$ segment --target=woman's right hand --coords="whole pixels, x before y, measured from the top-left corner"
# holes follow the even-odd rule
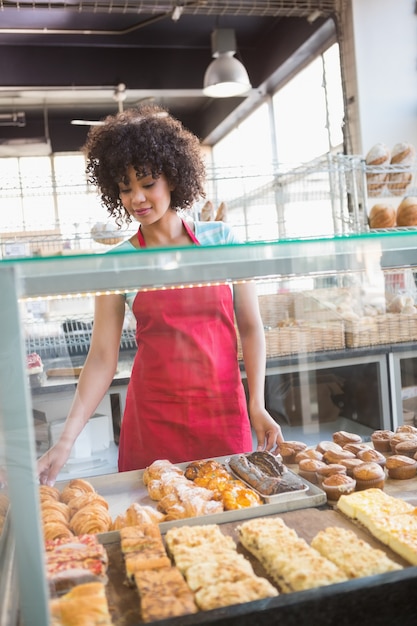
[[[71,446],[64,441],[60,440],[55,444],[40,457],[37,462],[39,480],[41,484],[52,486],[54,485],[60,471],[67,461],[71,452]]]

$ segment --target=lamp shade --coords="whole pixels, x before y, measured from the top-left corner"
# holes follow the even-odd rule
[[[215,58],[208,67],[205,73],[203,91],[205,95],[216,98],[238,96],[247,93],[251,88],[248,74],[243,64],[230,53],[224,53]]]
[[[212,54],[214,59],[210,64],[205,72],[203,90],[205,95],[215,98],[220,98],[238,96],[247,93],[251,88],[250,82],[247,71],[242,63],[234,57],[236,50],[236,43],[234,31],[231,29],[217,29],[212,34]]]

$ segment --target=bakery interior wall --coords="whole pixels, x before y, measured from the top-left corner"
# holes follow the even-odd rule
[[[407,141],[417,146],[417,14],[415,0],[351,0],[351,10],[346,11],[342,47],[345,54],[346,97],[352,132],[352,147],[354,153],[365,154],[376,142],[383,142],[391,149],[396,143]]]

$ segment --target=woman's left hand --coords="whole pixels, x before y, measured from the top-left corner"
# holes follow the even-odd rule
[[[275,421],[263,407],[250,410],[250,417],[251,423],[256,435],[257,441],[257,450],[259,451],[266,450],[278,455],[280,445],[284,440],[280,426]]]

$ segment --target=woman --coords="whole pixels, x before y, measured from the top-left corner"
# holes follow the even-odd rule
[[[105,394],[115,374],[126,303],[130,304],[137,321],[136,336],[138,347],[129,384],[119,443],[119,471],[144,468],[156,459],[167,459],[175,463],[252,450],[251,424],[257,438],[258,449],[277,450],[282,437],[280,428],[264,408],[265,340],[254,285],[240,284],[231,289],[228,285],[210,286],[178,290],[152,290],[126,296],[116,294],[96,297],[93,330],[90,349],[78,383],[77,390],[60,439],[38,462],[41,483],[53,484],[60,470],[67,460],[77,437]],[[222,222],[189,222],[182,218],[182,212],[204,195],[205,170],[198,139],[159,106],[145,105],[138,109],[106,118],[104,125],[91,129],[85,147],[89,180],[100,189],[102,202],[117,223],[137,221],[139,226],[137,233],[117,249],[136,249],[156,247],[225,244],[237,242],[230,228]],[[237,346],[234,315],[239,329],[248,384],[250,422],[237,359]]]

